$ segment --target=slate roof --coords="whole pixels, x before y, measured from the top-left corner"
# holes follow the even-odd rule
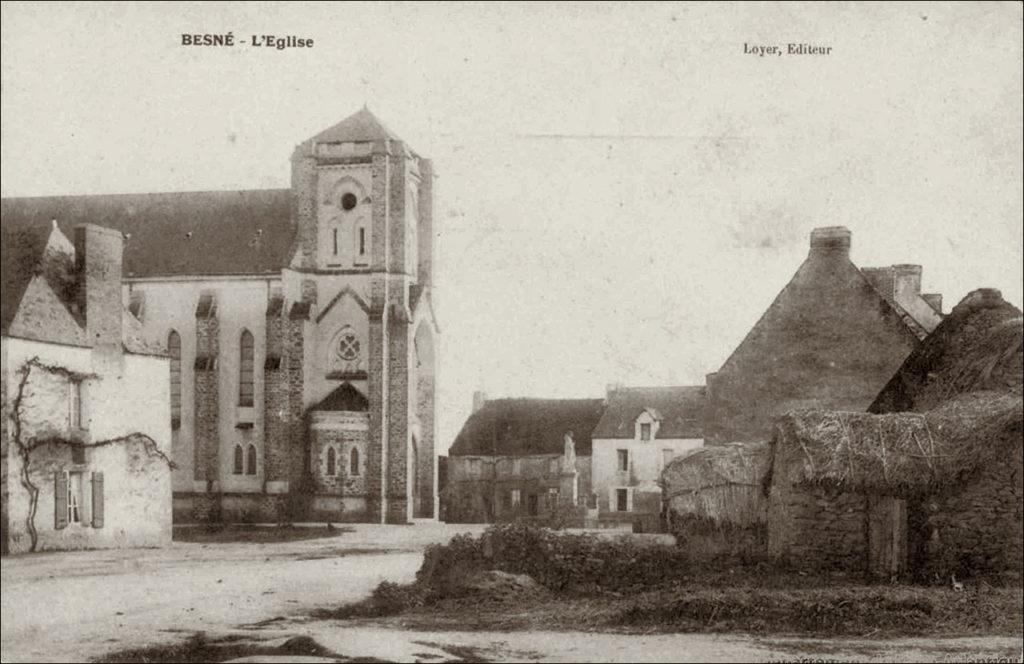
[[[2,332],[6,334],[29,283],[36,274],[52,228],[52,224],[31,224],[18,219],[7,221],[6,214],[0,227],[0,295],[0,325]]]
[[[91,223],[119,230],[126,235],[123,277],[150,277],[278,274],[290,262],[295,234],[291,216],[291,191],[287,189],[14,198],[3,199],[0,209],[0,223],[3,227],[33,225],[41,232],[48,232],[54,219],[67,237],[73,237],[73,228],[79,224]],[[5,266],[3,283],[5,292],[9,283]]]
[[[42,277],[51,294],[46,300],[35,299],[28,306],[27,315],[32,318],[43,314],[47,323],[42,327],[29,325],[29,331],[21,330],[15,334],[43,341],[57,341],[71,345],[90,345],[90,341],[84,335],[86,321],[72,304],[79,284],[74,268],[74,254],[62,251],[45,251],[52,233],[62,231],[54,229],[52,223],[41,224],[16,220],[5,220],[0,227],[0,267],[2,271],[0,286],[0,320],[4,336],[9,333],[30,283],[37,275]],[[165,351],[160,345],[145,339],[141,323],[126,306],[122,314],[122,343],[126,351],[137,354],[165,355]],[[64,320],[68,325],[62,327],[57,320]],[[53,307],[61,307],[63,311],[53,312]],[[71,247],[70,238],[66,236],[67,246]]]
[[[364,412],[368,411],[368,400],[360,391],[346,381],[309,410],[318,411],[347,411]]]
[[[616,389],[609,395],[608,404],[592,435],[596,439],[633,439],[635,434],[635,422],[637,417],[646,410],[651,410],[660,420],[657,437],[661,439],[680,438],[702,438],[705,401],[705,394],[703,386],[673,386],[669,387],[627,387]]]
[[[605,406],[602,399],[542,399],[522,398],[517,399],[498,399],[486,402],[483,407],[469,417],[449,450],[449,456],[484,455],[504,455],[517,456],[539,454],[563,454],[564,434],[572,430],[577,456],[590,456],[592,433]]]
[[[386,127],[374,114],[365,107],[359,111],[313,137],[312,140],[319,143],[363,142],[388,139],[393,140],[401,140]]]

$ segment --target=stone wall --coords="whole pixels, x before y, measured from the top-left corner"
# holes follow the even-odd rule
[[[216,312],[216,300],[213,294],[207,293],[201,298],[196,310],[195,326],[196,332],[196,353],[194,367],[195,422],[194,429],[194,460],[193,464],[194,480],[205,485],[205,490],[218,490],[219,470],[218,454],[220,445],[219,424],[220,403],[218,361],[220,351],[219,322]]]
[[[1024,513],[1024,462],[1020,440],[1011,457],[1005,463],[992,465],[981,469],[967,481],[962,491],[949,496],[922,501],[919,506],[922,512],[923,527],[917,531],[919,542],[911,541],[912,560],[927,578],[937,574],[943,578],[952,573],[963,579],[978,574],[1005,574],[1019,581],[1024,563],[1022,552]],[[913,559],[915,549],[920,558]]]
[[[580,478],[575,463],[571,465],[563,455],[531,455],[525,456],[476,457],[462,456],[450,456],[446,464],[448,473],[443,501],[446,520],[451,523],[483,523],[551,518],[555,516],[581,526],[586,512],[586,492],[580,491]],[[581,465],[589,465],[590,457],[576,457],[575,462]],[[519,491],[519,505],[514,504],[513,491]],[[574,484],[576,488],[577,499],[573,502]]]
[[[866,514],[869,506],[867,497],[854,494],[833,491],[819,487],[797,487],[775,482],[771,488],[768,511],[768,555],[782,559],[804,570],[835,570],[858,574],[867,572],[867,529]]]

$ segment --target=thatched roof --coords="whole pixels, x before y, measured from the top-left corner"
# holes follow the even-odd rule
[[[1024,321],[1020,310],[1003,300],[999,291],[994,289],[979,289],[969,293],[906,360],[869,408],[869,412],[880,413],[909,411],[920,412],[927,411],[960,394],[974,391],[1019,392],[1024,372]]]
[[[726,445],[707,446],[671,461],[662,472],[663,497],[675,513],[721,523],[744,525],[765,522],[767,503],[763,486],[765,475],[769,467],[769,447],[764,443],[734,443]]]
[[[1021,394],[1017,393],[979,392],[962,395],[927,413],[878,414],[825,411],[807,411],[789,414],[777,420],[772,441],[773,481],[786,481],[793,484],[817,484],[830,486],[846,491],[903,497],[954,492],[970,479],[975,470],[992,463],[1001,463],[1010,458],[1013,448],[1021,446],[1023,414]]]

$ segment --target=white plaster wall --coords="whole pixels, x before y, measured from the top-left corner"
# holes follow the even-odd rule
[[[104,473],[104,526],[74,525],[58,530],[54,527],[54,473],[70,463],[70,449],[50,446],[34,451],[31,460],[32,479],[40,490],[35,524],[39,535],[39,550],[133,546],[156,546],[168,544],[171,538],[171,472],[166,462],[147,453],[141,443],[119,444],[88,449],[86,478],[96,471]],[[83,390],[84,441],[88,444],[140,432],[150,437],[165,456],[171,454],[168,366],[167,357],[125,355],[122,373],[88,377]],[[68,437],[68,378],[33,368],[22,403],[23,439],[48,432]],[[19,368],[33,358],[83,374],[93,374],[92,349],[4,338],[4,354],[10,400],[16,396]],[[28,493],[21,483],[22,461],[15,452],[8,460],[9,512],[11,551],[26,551],[29,545],[26,521],[29,504]],[[91,493],[89,485],[83,486],[85,520],[91,519]]]
[[[655,437],[649,441],[639,441],[639,432],[633,439],[594,439],[592,443],[591,470],[592,492],[597,494],[601,511],[614,511],[614,490],[618,488],[636,488],[643,491],[660,492],[658,481],[665,464],[665,450],[670,450],[673,458],[703,446],[703,439],[659,439]],[[618,470],[618,450],[624,449],[629,451],[629,471],[623,472]]]
[[[124,289],[126,302],[129,292],[145,292],[144,335],[166,347],[167,334],[173,329],[181,336],[182,400],[181,425],[177,435],[174,457],[178,469],[174,473],[174,491],[192,491],[194,459],[194,364],[196,349],[196,325],[195,312],[201,293],[209,291],[216,295],[220,351],[218,362],[219,392],[220,482],[223,491],[262,492],[264,472],[264,435],[263,430],[264,366],[266,347],[266,307],[270,291],[281,286],[280,278],[263,279],[225,279],[129,282]],[[240,352],[240,336],[243,329],[248,329],[254,336],[254,426],[248,430],[237,428]],[[250,440],[256,445],[258,453],[257,475],[253,476],[232,474],[235,443],[249,444]],[[169,386],[169,371],[162,381]]]

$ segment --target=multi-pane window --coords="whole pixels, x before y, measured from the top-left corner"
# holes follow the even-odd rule
[[[640,441],[651,441],[651,423],[640,423]]]
[[[617,450],[617,467],[619,471],[625,472],[629,470],[629,457],[628,450]]]
[[[350,454],[350,475],[357,476],[360,474],[360,456],[358,448],[352,447]]]
[[[510,505],[514,508],[520,506],[521,502],[521,490],[517,489],[510,490]]]
[[[181,408],[181,340],[179,334],[172,330],[168,336],[168,353],[170,360],[170,407],[171,411],[172,427],[177,428],[180,422]]]
[[[82,522],[82,484],[83,475],[79,472],[73,472],[68,474],[67,491],[67,522],[77,524]]]
[[[253,335],[246,329],[242,333],[240,341],[240,372],[239,395],[239,406],[246,407],[252,407],[254,403],[254,342]]]

